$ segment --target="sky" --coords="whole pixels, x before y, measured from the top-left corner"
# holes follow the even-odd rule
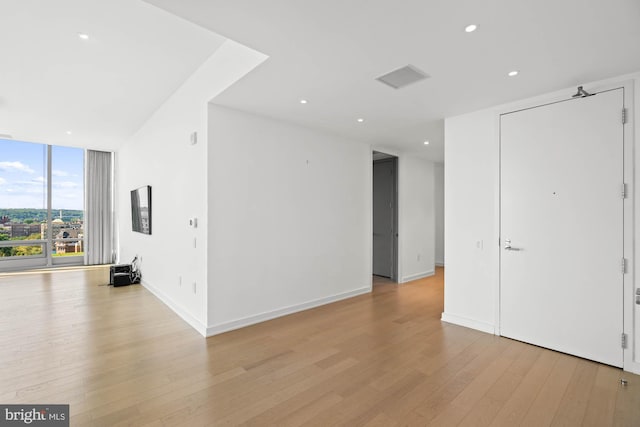
[[[46,193],[46,145],[12,140],[0,139],[0,208],[29,208],[46,209],[47,198]],[[84,150],[79,148],[52,146],[52,210],[71,209],[82,210],[84,206],[83,188],[84,176]]]

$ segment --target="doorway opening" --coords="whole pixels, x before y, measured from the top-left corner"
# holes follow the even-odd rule
[[[386,282],[381,278],[386,278],[396,283],[398,282],[398,171],[398,157],[373,150],[373,268],[374,284]]]

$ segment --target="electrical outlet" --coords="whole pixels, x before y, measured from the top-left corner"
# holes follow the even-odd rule
[[[196,294],[196,282],[193,282],[193,293]]]

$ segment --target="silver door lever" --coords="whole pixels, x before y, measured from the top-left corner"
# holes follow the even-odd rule
[[[518,251],[522,250],[520,248],[516,248],[511,246],[511,240],[509,239],[505,239],[505,245],[504,249],[506,250],[513,251]]]

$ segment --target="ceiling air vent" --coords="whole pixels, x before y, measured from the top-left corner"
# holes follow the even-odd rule
[[[399,89],[430,77],[430,76],[412,65],[408,65],[381,76],[375,79],[395,89]]]

